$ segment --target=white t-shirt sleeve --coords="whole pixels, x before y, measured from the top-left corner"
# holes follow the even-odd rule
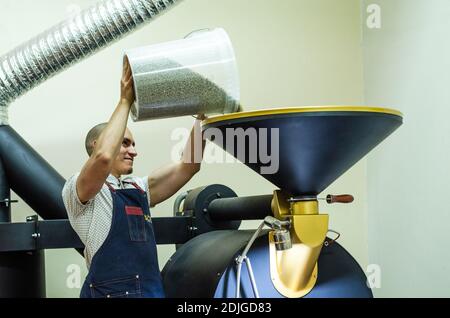
[[[84,213],[91,208],[93,202],[93,198],[85,204],[81,202],[78,196],[76,188],[77,179],[79,175],[79,172],[67,180],[64,186],[62,191],[62,195],[63,201],[67,211],[68,215],[73,217],[78,216]]]
[[[84,204],[79,200],[76,188],[76,184],[79,173],[73,176],[67,180],[63,188],[62,192],[62,196],[63,200],[68,216],[70,222],[72,226],[77,233],[84,244],[86,245],[88,234],[92,219],[94,211],[94,199],[92,199],[85,204]]]

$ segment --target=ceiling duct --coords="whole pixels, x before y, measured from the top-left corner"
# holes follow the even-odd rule
[[[182,0],[104,0],[44,32],[4,55],[0,59],[0,125],[8,125],[8,106],[16,99],[53,76],[120,39],[161,14]]]

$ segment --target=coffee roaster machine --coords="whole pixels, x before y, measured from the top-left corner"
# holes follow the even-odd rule
[[[189,192],[180,215],[193,217],[198,235],[178,249],[163,269],[165,287],[169,295],[176,297],[285,297],[293,298],[306,297],[372,297],[364,272],[350,254],[336,242],[336,233],[329,233],[328,215],[318,213],[318,195],[333,182],[402,124],[402,116],[399,112],[388,109],[361,107],[304,107],[298,108],[274,109],[217,116],[204,121],[203,126],[207,138],[238,158],[250,168],[268,180],[278,188],[272,194],[246,197],[238,197],[233,190],[221,185],[212,185]],[[251,160],[252,154],[264,152],[268,149],[279,156],[279,167],[274,171],[263,169],[266,164],[260,160]],[[239,231],[240,220],[263,220],[256,231]],[[350,195],[329,195],[324,198],[329,203],[350,203],[354,198]],[[248,138],[239,140],[235,131],[249,132]],[[251,139],[251,133],[260,137],[257,141]]]
[[[368,153],[402,124],[402,114],[394,110],[381,108],[332,106],[272,109],[211,117],[203,122],[203,129],[207,137],[233,155],[239,154],[239,159],[250,168],[275,185],[273,194],[238,197],[233,190],[223,185],[210,185],[192,190],[175,200],[174,217],[153,219],[157,244],[177,244],[177,250],[162,270],[165,289],[168,297],[213,297],[222,298],[245,297],[373,297],[366,283],[366,276],[354,258],[329,234],[328,215],[319,213],[318,196],[334,181]],[[82,249],[83,245],[70,227],[60,194],[65,180],[9,126],[0,126],[0,297],[45,297],[44,249],[71,248]],[[11,208],[10,189],[14,190],[43,220],[34,216],[27,218],[26,223],[11,223]],[[267,162],[259,160],[242,160],[252,156],[252,151],[260,152],[261,148],[268,149],[278,156],[278,170],[262,173]],[[324,198],[328,203],[350,203],[353,199],[351,195],[329,195]],[[260,220],[260,226],[254,230],[238,230],[242,220]],[[240,140],[239,136],[228,131],[254,132],[259,139],[256,145],[248,136]],[[218,133],[225,139],[216,138]]]

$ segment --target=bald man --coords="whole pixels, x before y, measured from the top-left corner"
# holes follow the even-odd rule
[[[172,196],[192,178],[200,169],[200,162],[193,161],[196,145],[203,153],[204,145],[203,140],[194,140],[194,129],[199,129],[199,119],[195,123],[190,138],[180,161],[166,166],[143,178],[129,176],[133,171],[133,167],[137,154],[135,140],[127,125],[130,109],[135,99],[131,71],[128,61],[124,60],[120,100],[108,123],[97,125],[87,135],[85,145],[89,158],[80,172],[68,179],[62,192],[63,200],[72,226],[85,246],[84,254],[89,271],[81,291],[80,297],[87,298],[108,297],[165,297],[158,264],[156,244],[149,206],[153,207]]]

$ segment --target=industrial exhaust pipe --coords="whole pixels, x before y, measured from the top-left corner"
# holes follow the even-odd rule
[[[61,197],[61,192],[65,181],[63,177],[24,141],[8,124],[8,107],[16,99],[40,84],[78,62],[97,52],[101,49],[124,37],[166,11],[181,0],[105,0],[81,12],[75,16],[55,26],[16,48],[0,58],[0,154],[11,188],[44,219],[66,218],[67,216]]]
[[[8,107],[10,103],[30,90],[55,75],[96,52],[129,34],[169,9],[181,0],[108,0],[102,1],[46,31],[1,57],[0,58],[0,125],[8,125]]]

